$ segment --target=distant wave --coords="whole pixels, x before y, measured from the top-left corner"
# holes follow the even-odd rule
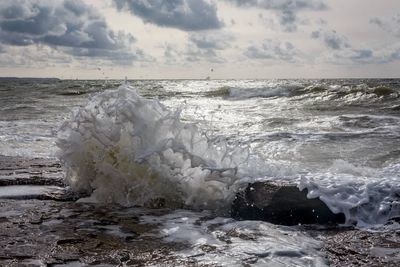
[[[239,99],[254,98],[258,97],[265,98],[276,97],[287,96],[291,96],[291,91],[298,87],[290,86],[264,87],[256,88],[245,88],[235,87],[223,86],[214,91],[207,92],[205,95],[209,97],[219,96],[227,98]]]
[[[215,90],[211,91],[205,93],[205,95],[210,97],[217,96],[227,97],[230,96],[231,87],[227,86],[223,86]]]
[[[369,86],[363,84],[355,86],[332,85],[320,84],[315,84],[306,86],[290,85],[284,85],[268,86],[256,88],[251,88],[223,86],[215,90],[204,93],[205,97],[221,97],[231,99],[267,98],[276,97],[291,97],[301,99],[307,98],[314,99],[318,101],[327,99],[332,100],[343,100],[347,102],[354,101],[354,102],[361,101],[380,101],[398,99],[400,98],[400,90],[386,86],[367,87]]]
[[[73,91],[69,90],[70,91],[64,91],[57,94],[65,96],[71,96],[84,95],[89,93],[91,92],[85,91],[81,91],[77,90]]]

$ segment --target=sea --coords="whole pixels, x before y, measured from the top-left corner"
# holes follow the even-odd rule
[[[344,213],[346,218],[345,226],[374,230],[400,229],[394,218],[400,217],[400,79],[277,79],[255,80],[82,80],[35,79],[0,79],[0,156],[48,159],[61,162],[66,182],[71,190],[84,195],[78,202],[85,202],[147,208],[161,199],[170,212],[162,216],[142,216],[143,221],[157,222],[160,231],[154,233],[168,242],[184,242],[188,244],[187,249],[180,252],[182,257],[195,255],[199,263],[227,266],[242,266],[244,259],[257,257],[256,266],[325,266],[324,255],[319,251],[320,242],[292,227],[280,226],[260,221],[238,221],[229,217],[230,206],[236,194],[250,183],[258,181],[286,181],[308,191],[308,198],[319,198],[335,213]],[[218,237],[233,230],[253,237],[244,240],[237,237],[226,243]],[[200,253],[203,245],[211,245],[218,248],[208,253]],[[209,220],[198,222],[206,214],[215,214]]]

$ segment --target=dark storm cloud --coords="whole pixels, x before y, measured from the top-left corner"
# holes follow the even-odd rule
[[[277,40],[265,39],[261,45],[257,46],[253,45],[248,47],[244,54],[249,58],[254,59],[264,59],[279,60],[289,62],[295,62],[298,55],[298,50],[294,47],[292,43],[288,42],[281,42]]]
[[[260,7],[265,9],[286,10],[290,10],[294,11],[298,10],[307,9],[320,10],[327,9],[327,5],[323,1],[311,0],[225,0],[233,3],[239,6],[252,7]]]
[[[333,30],[328,30],[320,29],[320,30],[312,32],[311,37],[315,39],[318,39],[322,40],[327,47],[334,50],[339,50],[351,47],[346,37],[340,34]]]
[[[385,31],[390,33],[398,37],[400,37],[400,14],[397,14],[393,16],[388,18],[380,18],[376,17],[371,19],[370,21],[372,24],[376,24],[379,27]]]
[[[282,27],[284,31],[293,32],[297,30],[298,24],[302,24],[302,21],[299,20],[297,14],[299,11],[306,10],[325,10],[329,7],[322,1],[312,0],[224,0],[234,4],[240,7],[255,7],[273,11],[277,12],[279,18],[279,22]]]
[[[77,55],[96,58],[102,58],[114,61],[121,61],[118,59],[131,60],[140,57],[134,55],[129,51],[129,47],[134,41],[133,36],[125,34],[121,32],[115,32],[109,29],[104,17],[97,13],[93,7],[86,5],[83,1],[77,0],[2,0],[0,4],[0,42],[4,44],[15,46],[25,46],[34,44],[47,45],[72,55]]]
[[[139,17],[145,22],[155,24],[162,27],[170,27],[180,29],[186,31],[193,31],[222,28],[223,24],[218,18],[216,5],[212,2],[205,0],[170,0],[166,1],[162,0],[114,0],[118,10],[127,9],[134,14]]]

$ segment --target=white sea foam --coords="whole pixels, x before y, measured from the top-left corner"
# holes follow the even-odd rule
[[[179,111],[173,113],[156,100],[150,100],[140,97],[133,88],[122,86],[117,90],[104,92],[92,98],[86,107],[76,111],[72,120],[64,124],[58,134],[58,145],[61,149],[59,156],[67,170],[67,179],[72,188],[78,191],[93,192],[90,199],[105,202],[115,202],[125,205],[143,205],[157,198],[166,199],[169,204],[175,203],[189,205],[193,207],[220,207],[230,203],[234,195],[237,179],[237,171],[241,164],[246,163],[249,155],[248,149],[237,146],[229,146],[221,139],[211,139],[199,131],[196,125],[181,123]]]
[[[36,196],[45,195],[46,193],[57,192],[61,190],[62,190],[62,188],[55,186],[49,186],[27,185],[14,185],[12,186],[4,186],[0,187],[0,199],[3,198],[22,198],[28,196],[33,197],[31,196]]]
[[[278,87],[267,88],[269,87],[253,88],[230,88],[229,91],[229,97],[236,98],[244,98],[265,97],[274,97],[289,96],[290,94],[289,88],[280,87],[276,86]]]
[[[298,187],[301,189],[308,188],[308,197],[312,198],[319,197],[322,201],[326,203],[333,212],[337,213],[341,212],[345,214],[347,224],[355,224],[359,227],[364,228],[376,227],[384,225],[392,218],[400,217],[400,188],[398,185],[400,169],[400,164],[390,166],[381,171],[369,168],[358,167],[339,159],[326,173],[315,173],[303,176]]]
[[[314,239],[292,228],[273,225],[269,223],[256,221],[236,221],[229,218],[213,217],[207,212],[197,213],[189,211],[178,210],[163,216],[141,216],[141,222],[147,224],[157,224],[158,228],[152,234],[158,237],[162,237],[166,242],[177,242],[186,244],[187,249],[176,252],[176,256],[191,259],[196,263],[220,266],[242,266],[246,265],[257,266],[327,266],[322,254],[319,250],[322,244]]]
[[[113,202],[128,206],[149,204],[160,198],[165,199],[168,207],[188,206],[192,208],[207,208],[227,211],[236,192],[248,182],[265,179],[287,179],[299,184],[300,189],[307,188],[311,198],[318,197],[327,204],[332,211],[345,213],[348,223],[357,224],[363,226],[383,224],[392,218],[400,216],[399,195],[399,165],[394,164],[380,169],[370,167],[356,166],[345,161],[337,161],[328,169],[302,169],[300,162],[288,159],[284,162],[279,162],[276,157],[258,157],[247,147],[242,147],[235,144],[228,145],[225,139],[204,134],[195,124],[182,123],[179,111],[172,112],[157,100],[143,98],[130,86],[121,86],[118,90],[106,91],[91,98],[86,106],[75,111],[71,119],[62,126],[58,135],[59,156],[67,170],[67,180],[74,190],[87,192],[92,195],[84,201]],[[284,149],[292,149],[295,157],[305,157],[298,147],[290,147],[285,143]],[[262,151],[268,152],[268,143],[264,143]]]

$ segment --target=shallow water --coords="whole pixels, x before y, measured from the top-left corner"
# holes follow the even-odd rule
[[[22,185],[15,185],[17,186],[12,186],[0,187],[0,199],[4,198],[8,199],[17,198],[21,198],[25,196],[33,197],[45,194],[48,192],[51,192],[62,189],[60,187],[50,186],[42,186]]]
[[[188,258],[194,258],[197,262],[205,264],[215,264],[219,266],[243,266],[243,264],[250,264],[253,266],[326,266],[326,262],[321,252],[319,253],[320,243],[304,234],[289,227],[276,226],[269,223],[256,221],[246,221],[238,222],[232,219],[217,217],[209,220],[210,216],[207,212],[197,213],[186,211],[178,210],[169,214],[162,216],[143,216],[140,220],[144,223],[160,224],[154,235],[160,237],[169,242],[183,242],[188,244],[187,249],[176,253],[179,257]]]

